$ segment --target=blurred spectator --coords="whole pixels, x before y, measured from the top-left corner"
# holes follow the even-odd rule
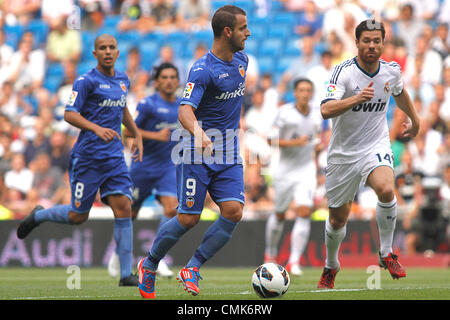
[[[184,84],[187,78],[187,76],[186,72],[181,72],[183,70],[185,70],[183,62],[176,55],[176,54],[171,46],[167,44],[160,46],[159,56],[157,60],[153,63],[153,66],[158,66],[165,62],[169,62],[176,66],[178,70],[181,70],[179,73],[180,81],[180,83]]]
[[[421,181],[423,177],[423,172],[416,170],[413,166],[413,158],[410,152],[407,150],[402,153],[400,166],[395,169],[396,174],[395,179],[395,192],[398,204],[398,208],[399,216],[402,217],[407,213],[412,211],[415,206],[421,201],[422,192]]]
[[[396,38],[392,40],[386,40],[384,44],[384,48],[383,53],[381,56],[381,59],[387,62],[395,61],[396,62],[400,65],[401,70],[404,71],[405,69],[407,58],[407,54],[406,49],[402,40],[398,38]]]
[[[329,42],[330,44],[330,50],[332,57],[331,65],[334,67],[346,60],[354,57],[353,53],[347,50],[346,49],[342,40],[333,33],[330,38],[331,38]]]
[[[321,55],[321,59],[320,64],[310,69],[306,76],[309,79],[313,82],[314,86],[314,94],[312,100],[312,106],[313,112],[318,112],[320,108],[320,103],[323,98],[325,90],[327,86],[333,70],[332,60],[332,56],[330,51],[324,51]]]
[[[320,58],[319,54],[315,50],[315,43],[313,38],[309,36],[306,36],[301,39],[301,52],[300,57],[294,59],[288,68],[284,73],[281,78],[278,88],[280,94],[284,94],[285,92],[289,91],[292,86],[294,80],[306,76],[311,68],[320,64]]]
[[[415,17],[414,12],[414,7],[409,3],[405,3],[401,8],[400,19],[396,22],[397,33],[398,37],[404,41],[407,51],[408,55],[415,55],[416,45],[416,40],[422,32],[424,27],[424,23],[422,19]]]
[[[4,14],[5,24],[13,26],[18,24],[23,25],[27,25],[32,19],[36,18],[39,12],[40,8],[40,0],[3,0],[1,4],[1,9],[3,16]]]
[[[78,61],[80,57],[81,53],[81,38],[80,34],[78,30],[70,29],[67,26],[66,21],[62,18],[56,18],[52,28],[48,34],[46,50],[48,62],[60,63],[66,60]]]
[[[269,191],[269,186],[265,180],[263,175],[261,175],[261,166],[260,162],[255,164],[250,164],[246,165],[244,172],[246,207],[247,207],[246,212],[247,218],[252,219],[263,217],[268,215],[273,209],[273,203],[272,198]]]
[[[444,67],[443,74],[444,83],[443,92],[443,98],[444,98],[441,104],[440,111],[440,117],[445,121],[448,123],[450,122],[450,65]]]
[[[130,81],[130,90],[134,90],[135,86],[146,86],[149,80],[150,76],[148,72],[142,68],[141,63],[142,56],[138,48],[134,47],[129,50],[127,54],[126,65],[126,73]],[[147,58],[149,57],[144,57]]]
[[[420,130],[418,135],[408,144],[408,148],[412,155],[414,160],[414,169],[422,172],[424,176],[433,177],[438,175],[437,168],[439,159],[437,153],[437,152],[442,140],[442,134],[431,128],[429,120],[426,118],[422,118],[420,124]]]
[[[4,42],[5,38],[5,34],[3,29],[1,27],[0,32],[0,72],[1,70],[3,74],[5,69],[9,64],[10,60],[14,52],[14,50],[11,46]],[[4,80],[2,76],[0,76],[0,86]]]
[[[261,76],[259,84],[260,88],[264,91],[263,106],[264,113],[267,115],[271,125],[272,118],[273,120],[276,114],[279,104],[280,97],[276,87],[275,86],[273,80],[273,76],[269,73],[265,73]]]
[[[16,189],[24,195],[31,189],[33,181],[33,174],[30,169],[26,167],[25,159],[24,155],[20,153],[17,153],[12,156],[11,163],[11,169],[5,173],[5,185],[10,189]]]
[[[443,172],[442,177],[443,175],[443,180],[444,180],[440,188],[439,193],[441,198],[443,202],[443,215],[446,220],[447,224],[449,224],[450,212],[450,161],[448,161],[446,165],[441,172]]]
[[[13,87],[13,83],[9,81],[3,82],[2,89],[0,95],[0,112],[5,115],[11,119],[13,119],[17,117],[19,113],[18,98],[18,94],[14,92]]]
[[[439,23],[445,23],[449,25],[450,25],[450,0],[442,0],[440,9],[437,15],[437,19]]]
[[[102,27],[105,15],[110,14],[111,12],[111,0],[79,0],[79,4],[86,14],[83,15],[82,22],[81,21],[83,30],[96,30],[101,27]]]
[[[204,55],[208,52],[208,48],[206,44],[202,43],[198,43],[195,48],[193,54],[192,58],[188,61],[186,69],[186,73],[190,70],[193,64]]]
[[[55,204],[61,202],[62,191],[65,191],[64,175],[60,168],[51,165],[51,160],[50,156],[48,152],[39,152],[30,166],[30,168],[34,171],[33,188],[37,190],[41,199],[43,199],[51,204]]]
[[[445,23],[440,23],[436,28],[435,35],[431,40],[431,49],[435,50],[436,51],[441,55],[442,59],[446,58],[450,52],[449,26]]]
[[[253,94],[252,99],[252,105],[249,110],[245,114],[244,120],[246,129],[245,142],[247,148],[248,154],[246,154],[246,159],[254,159],[249,163],[256,163],[255,159],[260,159],[262,163],[268,164],[271,154],[271,150],[267,140],[271,130],[272,122],[268,119],[274,119],[271,115],[265,113],[263,108],[264,98],[264,92],[261,88],[257,88]]]
[[[151,9],[150,5],[150,1],[144,0],[124,0],[121,5],[120,10],[121,19],[117,27],[119,31],[137,30],[142,33],[148,32],[152,30],[153,25],[150,18]]]
[[[280,0],[280,1],[283,5],[284,8],[288,11],[296,12],[300,12],[306,10],[309,0]]]
[[[71,150],[69,146],[67,136],[65,132],[61,131],[54,131],[50,138],[51,154],[50,152],[51,161],[51,165],[60,169],[64,173],[68,171],[70,159],[70,152]]]
[[[175,5],[169,0],[152,0],[151,11],[150,17],[153,23],[154,30],[160,31],[166,33],[174,31],[176,28],[176,23],[177,11]]]
[[[45,64],[46,60],[45,53],[42,49],[33,49],[34,39],[33,33],[29,32],[25,32],[22,36],[19,46],[18,51],[15,52],[11,58],[7,73],[7,80],[14,83],[14,91],[20,91],[24,86],[29,85],[34,89],[40,87],[43,81],[45,73]]]
[[[424,178],[423,183],[423,191],[424,189],[423,201],[406,216],[403,218],[403,226],[407,233],[405,240],[406,252],[409,255],[413,255],[417,252],[423,252],[427,250],[437,251],[442,243],[446,240],[446,230],[448,221],[443,217],[443,204],[439,197],[442,181],[438,178]]]
[[[412,5],[414,9],[414,13],[416,17],[422,20],[426,20],[430,21],[434,19],[435,16],[438,11],[439,5],[439,0],[425,0],[427,1],[419,0],[408,0],[408,2]]]
[[[178,5],[176,10],[177,14],[176,20],[179,28],[183,30],[195,32],[204,29],[208,29],[210,25],[211,0],[179,0]]]
[[[430,48],[428,42],[424,36],[419,36],[416,40],[416,48],[413,55],[409,55],[407,59],[406,72],[405,77],[409,79],[416,74],[420,75],[420,80],[425,83],[428,83],[434,85],[441,81],[442,74],[443,62],[441,56],[435,51]]]
[[[322,31],[323,15],[319,12],[317,7],[314,1],[310,0],[305,1],[303,10],[299,12],[296,23],[294,27],[295,33],[301,37],[304,36],[311,36],[316,43],[321,39],[322,35]]]
[[[43,153],[50,154],[51,150],[50,142],[48,138],[45,134],[46,127],[42,119],[36,118],[34,125],[34,129],[31,134],[27,142],[25,149],[25,159],[28,166],[39,153]]]
[[[41,16],[44,21],[51,27],[53,22],[58,21],[54,19],[67,19],[72,13],[74,8],[75,2],[74,0],[57,0],[59,1],[51,0],[42,0],[41,5]]]
[[[11,149],[12,139],[11,134],[7,134],[3,133],[0,136],[0,174],[2,175],[7,171],[11,169],[11,164],[13,153]]]
[[[77,67],[77,62],[70,60],[65,60],[62,62],[63,70],[63,76],[61,80],[60,84],[55,93],[51,97],[49,103],[50,106],[55,108],[54,111],[55,117],[60,120],[63,119],[64,112],[65,106],[72,91],[72,86],[74,82],[78,76]]]
[[[358,25],[362,21],[368,18],[365,12],[355,2],[342,0],[335,0],[333,5],[329,9],[325,11],[323,21],[323,25],[322,32],[324,37],[328,38],[331,33],[334,32],[338,34],[344,31],[345,25],[345,16],[347,12],[352,15],[355,24]]]
[[[445,171],[447,166],[450,165],[450,131],[447,131],[444,136],[444,137],[443,141],[441,145],[438,149],[437,152],[439,159],[439,161],[437,167],[437,171],[438,173],[442,173]]]

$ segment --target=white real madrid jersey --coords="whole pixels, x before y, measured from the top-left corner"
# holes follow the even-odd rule
[[[306,145],[291,147],[280,147],[280,153],[277,167],[275,173],[276,177],[288,176],[292,178],[299,172],[303,172],[303,168],[308,167],[312,164],[314,165],[314,149],[317,142],[316,140],[319,127],[318,119],[313,114],[311,107],[309,113],[305,115],[298,111],[294,103],[289,103],[280,107],[273,124],[273,136],[277,136],[281,139],[286,140],[291,140],[306,135],[310,137],[309,141]]]
[[[339,164],[356,162],[376,146],[380,144],[390,145],[388,124],[386,115],[391,95],[397,96],[403,91],[403,84],[400,66],[395,62],[387,62],[380,60],[378,69],[372,74],[367,73],[358,63],[355,57],[336,66],[329,81],[322,104],[333,99],[338,100],[347,98],[356,95],[373,81],[374,95],[372,100],[355,106],[344,113],[331,119],[332,125],[332,134],[328,150],[328,163]]]

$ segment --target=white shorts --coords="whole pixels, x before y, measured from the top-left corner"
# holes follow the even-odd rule
[[[393,155],[390,147],[383,146],[374,150],[367,155],[356,162],[343,164],[336,164],[328,163],[326,170],[326,179],[325,181],[326,193],[328,201],[328,207],[333,208],[338,208],[347,203],[354,201],[356,195],[360,187],[365,185],[368,177],[374,169],[380,166],[387,166],[393,169]]]
[[[303,206],[312,207],[314,203],[314,193],[317,185],[315,165],[313,168],[305,171],[302,175],[298,175],[295,179],[288,177],[284,178],[275,178],[273,183],[274,189],[274,202],[275,212],[282,213],[288,209],[293,200],[295,203],[296,207]]]

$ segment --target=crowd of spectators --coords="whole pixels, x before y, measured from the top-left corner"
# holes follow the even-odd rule
[[[316,87],[311,106],[318,117],[322,90],[335,65],[355,55],[354,28],[361,21],[373,16],[383,20],[386,29],[385,50],[381,59],[397,62],[401,66],[405,84],[423,121],[417,138],[406,141],[398,137],[406,116],[391,102],[388,120],[395,164],[399,218],[405,231],[404,249],[412,252],[426,242],[423,238],[437,231],[428,225],[441,227],[444,239],[450,215],[450,36],[450,0],[378,0],[255,0],[251,14],[263,19],[277,5],[278,10],[295,13],[296,19],[292,26],[293,41],[299,44],[299,53],[281,75],[260,72],[257,57],[251,54],[243,110],[241,148],[245,166],[246,203],[244,219],[265,219],[273,210],[273,192],[271,188],[271,173],[276,163],[277,152],[265,143],[274,115],[282,104],[292,101],[292,81],[300,77],[310,78]],[[68,158],[78,131],[63,121],[64,105],[70,95],[72,83],[78,75],[78,67],[82,60],[82,48],[93,44],[82,42],[83,31],[101,30],[106,17],[113,15],[119,18],[115,27],[119,32],[138,31],[141,35],[156,32],[169,33],[178,30],[189,32],[209,31],[213,0],[2,0],[0,11],[0,219],[22,219],[38,202],[46,207],[59,203],[69,203]],[[131,81],[128,106],[133,113],[138,100],[155,91],[151,80],[152,70],[141,67],[142,54],[136,46],[127,51],[125,69]],[[319,183],[315,197],[316,210],[312,219],[323,219],[327,206],[324,190],[324,171],[331,124],[323,120],[320,146],[317,157]],[[199,44],[188,61],[179,58],[179,53],[167,45],[158,48],[159,56],[153,65],[166,61],[174,63],[179,69],[182,85],[186,78],[186,71],[192,63],[209,49],[206,44]],[[373,219],[377,199],[373,192],[363,187],[358,194],[351,213],[351,219]],[[49,29],[45,39],[36,38],[36,34],[25,30],[14,46],[7,43],[9,27],[30,25],[35,20],[43,21]],[[63,68],[63,80],[53,91],[44,86],[47,68],[55,63]]]

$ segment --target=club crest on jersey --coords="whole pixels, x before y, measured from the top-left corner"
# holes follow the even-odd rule
[[[390,88],[389,85],[390,85],[389,82],[386,82],[384,87],[384,91],[386,94],[389,93]]]
[[[183,98],[189,99],[191,96],[193,89],[195,85],[195,83],[189,82],[188,82],[185,87],[183,95]]]
[[[240,75],[243,77],[245,76],[245,70],[243,66],[244,65],[239,65],[239,67],[238,67]]]
[[[195,199],[192,197],[187,197],[186,201],[186,205],[190,208],[192,208],[195,202]]]
[[[81,201],[79,200],[75,200],[75,202],[74,203],[77,208],[79,208],[81,204]]]
[[[123,81],[119,81],[121,82],[119,84],[123,92],[126,92],[127,90],[126,86]]]

